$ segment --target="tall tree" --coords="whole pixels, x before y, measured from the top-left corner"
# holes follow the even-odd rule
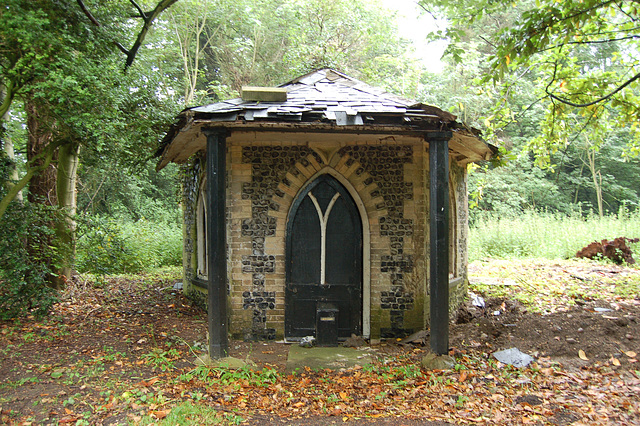
[[[505,11],[517,11],[515,19],[506,20],[496,31],[474,35],[485,41],[487,67],[484,73],[484,83],[492,81],[503,85],[503,102],[509,102],[509,89],[518,82],[511,77],[529,75],[537,84],[536,100],[548,110],[543,126],[544,137],[532,142],[532,146],[538,153],[543,162],[548,161],[549,156],[577,138],[576,134],[568,133],[566,129],[589,132],[592,125],[599,126],[598,120],[603,116],[619,128],[628,128],[630,137],[625,155],[635,156],[640,152],[640,135],[636,124],[639,120],[638,103],[640,74],[637,53],[640,41],[640,32],[637,25],[640,12],[637,2],[632,0],[570,0],[559,2],[554,0],[522,1],[515,3],[505,0],[462,1],[453,3],[441,0],[422,0],[421,4],[428,10],[445,13],[453,25],[439,35],[452,39],[452,52],[457,52],[456,43],[467,37],[469,27],[481,20],[506,17]],[[603,141],[591,137],[592,143],[596,146]],[[503,113],[510,115],[515,112],[503,109]],[[577,116],[581,122],[574,126]]]
[[[187,0],[179,3],[168,12],[165,23],[158,27],[157,38],[164,39],[169,47],[181,57],[185,71],[183,91],[186,105],[235,96],[243,85],[271,85],[284,83],[291,78],[320,67],[330,66],[377,84],[393,84],[404,80],[413,82],[404,86],[407,92],[414,93],[419,73],[417,67],[408,66],[405,60],[409,42],[399,37],[393,19],[393,14],[381,7],[379,3],[361,0],[352,1],[340,0],[325,2],[314,0],[235,0]]]
[[[134,0],[117,2],[103,5],[98,2],[59,0],[43,3],[20,0],[8,0],[0,11],[0,85],[6,88],[0,112],[7,112],[15,98],[22,99],[27,115],[28,139],[26,173],[0,200],[0,219],[19,190],[29,184],[29,198],[31,202],[42,202],[59,207],[66,219],[54,226],[62,241],[73,242],[75,202],[75,176],[81,145],[95,149],[105,149],[106,141],[113,143],[119,133],[124,134],[122,125],[132,116],[118,117],[125,111],[130,89],[124,86],[130,79],[122,75],[122,70],[130,68],[152,24],[162,12],[178,0],[160,0],[151,12],[145,12]],[[136,31],[132,16],[142,19],[142,27]],[[126,49],[124,44],[131,44],[132,48]]]

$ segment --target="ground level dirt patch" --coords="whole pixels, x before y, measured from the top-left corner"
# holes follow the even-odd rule
[[[471,290],[484,297],[484,308],[467,301],[450,330],[450,343],[456,362],[455,370],[428,372],[420,369],[420,360],[429,348],[387,341],[373,347],[377,357],[375,363],[337,371],[304,371],[293,375],[283,373],[289,346],[274,342],[230,342],[230,355],[257,363],[255,370],[232,371],[197,369],[192,361],[206,350],[206,314],[172,286],[179,277],[112,278],[95,285],[79,280],[68,289],[49,317],[0,323],[0,424],[151,424],[164,421],[167,426],[183,420],[192,424],[330,424],[334,423],[408,425],[462,423],[509,424],[569,424],[578,420],[595,424],[638,424],[639,420],[640,371],[636,362],[640,347],[640,300],[637,270],[593,263],[510,262],[489,261],[471,267],[473,275],[495,284],[474,284]],[[516,369],[497,363],[491,353],[513,346],[537,358],[530,368]]]
[[[637,358],[625,355],[629,353],[640,353],[640,302],[632,301],[625,303],[609,303],[605,301],[591,301],[552,313],[540,313],[530,312],[519,302],[504,298],[487,298],[485,308],[474,307],[469,301],[462,309],[458,317],[458,323],[451,327],[450,344],[455,347],[472,347],[488,352],[515,347],[538,358],[545,357],[561,363],[567,367],[578,368],[589,365],[603,365],[617,359],[621,368],[636,369],[640,367],[636,362]],[[586,360],[579,357],[579,350],[584,352]]]

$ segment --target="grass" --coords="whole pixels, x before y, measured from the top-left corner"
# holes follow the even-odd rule
[[[182,261],[182,231],[180,226],[172,223],[160,223],[141,220],[134,223],[94,217],[81,222],[78,233],[77,246],[77,269],[81,272],[100,274],[111,274],[127,272],[136,273],[163,266],[180,265]]]
[[[172,408],[166,417],[161,420],[157,418],[167,414],[161,410],[152,413],[137,420],[134,424],[145,425],[193,425],[197,424],[201,425],[232,424],[241,424],[244,420],[241,416],[233,412],[221,412],[213,408],[203,404],[194,404],[190,402],[184,402]]]
[[[536,258],[555,259],[566,259],[574,257],[577,251],[594,241],[619,237],[640,238],[640,211],[630,213],[623,211],[619,214],[602,218],[596,217],[562,216],[529,211],[518,217],[504,217],[488,216],[478,220],[470,227],[469,250],[469,261],[489,258],[510,259]],[[630,246],[636,254],[640,248],[640,244],[634,244]]]
[[[86,284],[98,287],[106,286],[108,281],[125,281],[129,283],[133,286],[139,287],[140,289],[145,288],[151,283],[162,281],[171,282],[182,280],[183,272],[182,266],[161,266],[163,267],[149,268],[147,271],[139,273],[127,273],[106,275],[90,273],[83,273],[80,275],[83,281],[86,281]]]

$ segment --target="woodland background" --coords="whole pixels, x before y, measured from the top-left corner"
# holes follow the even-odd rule
[[[400,95],[453,112],[468,126],[481,129],[485,139],[501,148],[495,161],[470,167],[471,260],[487,257],[533,257],[566,258],[594,239],[640,236],[640,192],[638,115],[639,5],[632,1],[460,1],[421,0],[415,12],[441,19],[428,40],[447,40],[443,72],[430,73],[414,42],[399,35],[397,12],[375,1],[355,0],[152,0],[53,0],[45,2],[5,0],[0,10],[0,146],[0,318],[7,319],[27,313],[46,313],[72,271],[97,275],[137,272],[181,264],[181,211],[179,203],[180,167],[171,165],[156,174],[154,156],[172,119],[184,108],[236,97],[241,85],[277,85],[325,65]]]

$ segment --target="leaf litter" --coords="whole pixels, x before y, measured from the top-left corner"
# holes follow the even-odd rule
[[[638,270],[592,262],[488,261],[470,266],[471,275],[516,281],[508,286],[472,284],[470,290],[484,299],[486,306],[463,305],[450,331],[450,355],[456,360],[454,369],[425,371],[419,365],[428,348],[428,340],[422,344],[398,344],[393,340],[374,345],[376,361],[347,369],[284,373],[287,346],[273,342],[261,343],[231,342],[231,355],[253,360],[258,367],[233,370],[197,367],[192,362],[206,347],[206,314],[172,287],[174,279],[110,278],[100,286],[72,285],[49,318],[0,323],[0,424],[176,424],[178,418],[193,424],[270,424],[281,421],[293,424],[353,423],[410,424],[411,420],[441,424],[640,424],[640,373],[637,362],[640,309]],[[493,352],[515,347],[536,359],[523,369],[505,365],[493,358]],[[612,309],[608,318],[595,307]]]

